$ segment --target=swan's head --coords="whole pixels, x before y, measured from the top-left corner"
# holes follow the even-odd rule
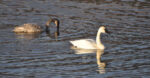
[[[59,20],[55,18],[51,18],[53,19],[49,19],[46,23],[46,26],[48,26],[48,28],[53,21],[54,23],[56,26],[57,27],[59,27]]]
[[[101,26],[100,28],[100,32],[105,33],[109,33],[109,32],[105,26]]]
[[[58,19],[54,18],[51,19],[49,19],[46,23],[46,32],[49,32],[49,29],[47,28],[49,28],[51,23],[53,22],[56,26],[57,28],[57,32],[59,36],[59,25],[60,23]]]

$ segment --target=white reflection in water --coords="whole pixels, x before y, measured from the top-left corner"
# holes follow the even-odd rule
[[[105,72],[105,67],[107,65],[103,62],[101,62],[101,57],[104,52],[104,50],[97,50],[96,55],[97,62],[98,68],[98,70],[100,74],[104,74]]]
[[[71,47],[71,50],[72,48],[75,52],[75,54],[83,54],[96,53],[96,56],[98,68],[97,71],[101,74],[105,74],[105,68],[106,64],[103,62],[101,62],[101,57],[104,52],[104,50],[96,49],[78,49],[74,47]]]

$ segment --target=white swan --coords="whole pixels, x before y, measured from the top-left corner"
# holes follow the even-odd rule
[[[39,25],[32,23],[27,23],[25,24],[24,24],[20,26],[14,28],[13,31],[17,33],[36,33],[43,32],[44,31]],[[51,19],[50,19],[47,21],[45,26],[46,26],[45,30],[47,32],[49,32],[49,24],[52,22],[54,22],[57,27],[57,31],[59,34],[59,20],[55,18]]]
[[[71,44],[76,47],[82,49],[105,49],[104,45],[101,43],[100,37],[101,33],[108,33],[107,29],[103,26],[101,26],[98,31],[97,33],[96,40],[96,41],[92,39],[82,39],[78,40],[70,41]]]

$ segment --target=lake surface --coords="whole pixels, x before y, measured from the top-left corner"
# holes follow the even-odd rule
[[[6,0],[0,0],[0,78],[63,78],[150,78],[150,0],[12,0],[14,1]],[[44,33],[38,34],[16,34],[12,32],[13,28],[18,25],[26,23],[36,23],[44,27],[45,23],[49,18],[58,18],[60,21],[60,35],[56,39],[53,34],[48,34]],[[96,34],[98,29],[101,25],[105,25],[111,33],[110,35],[106,34],[102,34],[102,41],[106,48],[104,51],[82,50],[73,50],[69,41],[73,40],[85,38],[90,38],[95,39]],[[51,32],[54,33],[53,29]]]

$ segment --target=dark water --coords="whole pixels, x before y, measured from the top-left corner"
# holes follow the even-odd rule
[[[0,0],[0,78],[51,78],[49,77],[58,78],[107,78],[150,78],[150,0],[12,0]],[[30,23],[37,23],[40,25],[45,25],[45,22],[50,18],[55,18],[53,17],[60,19],[60,35],[56,40],[53,35],[48,35],[44,33],[40,34],[31,34],[27,35],[25,34],[19,35],[12,32],[12,29],[17,25],[29,22]],[[95,39],[96,32],[100,25],[106,25],[109,31],[112,32],[110,35],[102,35],[102,40],[107,48],[103,51],[87,51],[89,50],[77,51],[71,49],[69,42],[71,40],[85,38],[91,38]]]

